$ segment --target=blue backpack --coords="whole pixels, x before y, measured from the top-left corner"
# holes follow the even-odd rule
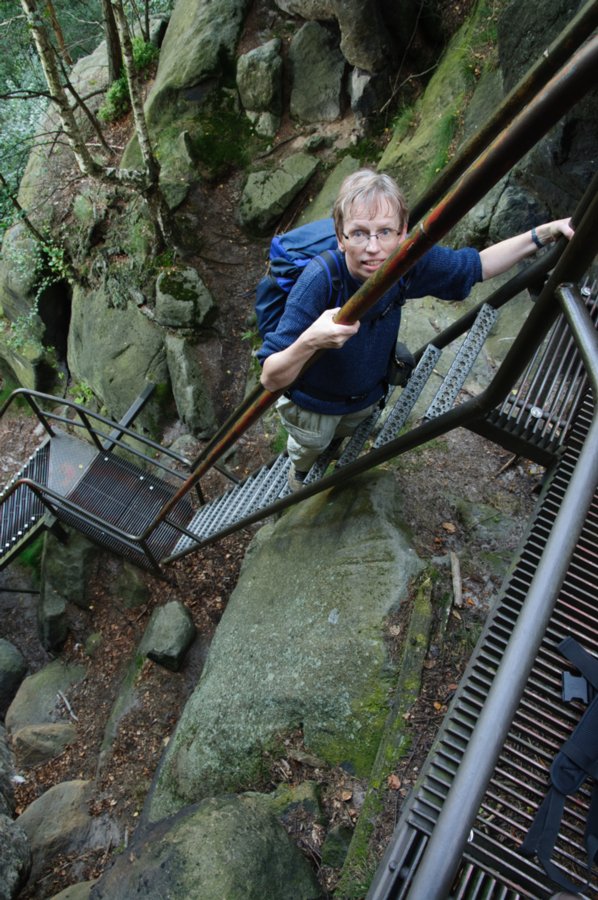
[[[309,223],[282,234],[276,235],[271,242],[269,256],[269,271],[259,282],[256,289],[256,301],[255,306],[258,330],[262,339],[270,332],[276,329],[279,320],[283,312],[288,294],[305,267],[312,259],[316,259],[328,275],[330,290],[329,301],[332,306],[332,298],[336,295],[336,305],[340,305],[343,292],[342,276],[339,261],[334,251],[337,247],[337,239],[332,218]]]

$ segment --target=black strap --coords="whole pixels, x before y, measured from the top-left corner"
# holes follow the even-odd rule
[[[533,823],[520,847],[520,852],[525,856],[530,856],[536,855],[544,870],[551,880],[570,893],[577,894],[580,887],[570,882],[558,867],[551,860],[552,853],[558,836],[560,824],[564,810],[565,796],[552,787],[548,792],[537,812]]]
[[[330,250],[326,250],[314,258],[327,273],[329,278],[330,286],[330,291],[328,301],[328,308],[341,305],[344,298],[344,282],[342,270],[336,253]],[[336,298],[334,303],[332,302],[336,293]]]
[[[598,691],[598,660],[587,651],[573,638],[569,636],[562,641],[557,647],[558,651],[576,667],[593,687]]]
[[[547,875],[564,890],[574,893],[579,892],[579,886],[574,885],[551,860],[558,835],[563,814],[566,796],[574,793],[589,776],[598,778],[598,695],[588,706],[571,735],[556,756],[551,767],[551,785],[520,848],[523,855],[530,856],[536,855]],[[577,667],[594,687],[598,674],[598,660],[586,651],[570,636],[559,645],[558,650]],[[598,786],[595,781],[593,788],[584,837],[587,853],[588,885],[592,866],[598,860]]]

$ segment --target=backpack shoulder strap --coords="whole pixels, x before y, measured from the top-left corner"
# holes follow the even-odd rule
[[[340,261],[336,252],[332,250],[325,250],[314,258],[326,273],[328,277],[329,287],[329,292],[328,307],[338,307],[344,304],[344,283],[343,274]]]

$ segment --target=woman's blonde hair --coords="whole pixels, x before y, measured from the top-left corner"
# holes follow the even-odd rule
[[[374,209],[381,199],[386,199],[393,209],[397,211],[400,230],[407,223],[408,215],[408,209],[404,196],[393,178],[387,174],[379,173],[367,168],[361,169],[346,177],[342,183],[333,208],[333,217],[337,234],[341,238],[344,223],[350,216],[352,208],[356,206]]]

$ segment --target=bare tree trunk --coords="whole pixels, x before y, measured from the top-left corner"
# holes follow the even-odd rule
[[[143,106],[143,99],[138,74],[135,68],[131,36],[121,0],[111,0],[119,35],[129,90],[136,133],[147,176],[147,183],[144,194],[161,233],[163,242],[170,243],[173,238],[173,229],[172,216],[159,184],[160,167],[152,148]]]
[[[147,201],[159,244],[170,243],[173,235],[172,217],[159,185],[159,166],[151,148],[140,90],[133,64],[132,45],[121,0],[111,0],[120,39],[123,41],[123,56],[131,98],[135,126],[145,167],[143,171],[104,165],[94,158],[88,148],[70,103],[66,90],[61,81],[57,58],[37,9],[36,0],[20,0],[42,66],[52,101],[56,106],[65,135],[80,170],[83,174],[109,184],[126,187],[139,191]]]
[[[108,58],[109,80],[111,83],[118,80],[122,72],[122,57],[118,33],[110,0],[102,0],[102,9],[107,48]]]
[[[63,32],[56,14],[53,0],[45,0],[45,4],[48,11],[54,32],[57,40],[60,53],[67,66],[72,66],[73,61],[65,42]]]
[[[21,5],[26,15],[27,21],[44,73],[52,99],[58,110],[62,126],[69,144],[74,154],[80,169],[84,174],[100,178],[101,168],[89,152],[83,140],[72,109],[60,79],[60,75],[55,54],[37,10],[35,0],[21,0]]]

